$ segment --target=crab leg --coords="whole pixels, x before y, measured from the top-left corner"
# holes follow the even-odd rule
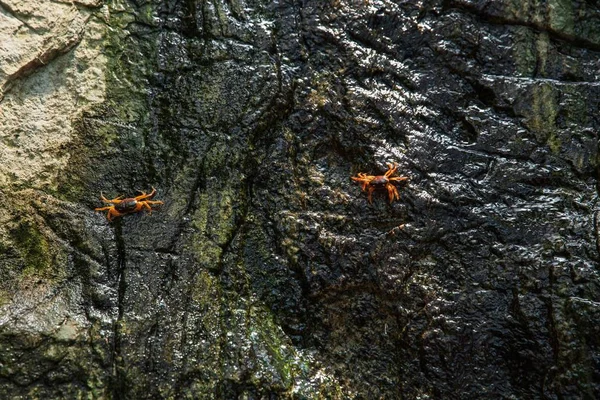
[[[358,177],[351,177],[354,181],[361,182],[362,184],[362,190],[365,191],[370,182],[375,178],[374,176],[370,176],[365,174],[366,173],[358,173]]]
[[[403,176],[399,177],[397,177],[387,178],[391,181],[400,181],[398,182],[407,180],[410,178]]]
[[[116,210],[117,209],[112,208],[109,212],[108,211],[107,218],[111,223],[113,219],[113,218],[122,216],[123,214]]]
[[[396,164],[387,164],[389,169],[388,170],[384,175],[386,177],[388,177],[392,175],[392,174],[396,172],[397,168]]]
[[[393,185],[389,183],[387,184],[386,185],[386,189],[387,187],[390,203],[392,203],[395,197],[398,201],[400,198],[400,197],[396,187]]]
[[[107,216],[107,220],[112,221],[113,218],[116,217],[123,215],[124,214],[119,213],[114,207],[115,206],[109,206],[105,207],[95,208],[95,211],[104,211],[108,210]]]
[[[372,193],[374,192],[375,188],[372,186],[370,186],[368,190],[368,198],[370,203],[372,204]]]
[[[103,201],[107,203],[112,203],[117,204],[121,202],[120,200],[123,196],[122,195],[115,198],[116,199],[109,200],[105,198],[101,191],[101,197],[102,201]]]
[[[151,198],[155,195],[156,191],[156,190],[153,186],[152,189],[151,193],[147,194],[143,191],[139,191],[143,194],[135,197],[135,198],[137,201],[141,201],[147,199],[147,198]]]

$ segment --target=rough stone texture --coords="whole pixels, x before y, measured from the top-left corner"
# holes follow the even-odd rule
[[[11,186],[50,189],[69,158],[68,146],[73,139],[74,131],[72,122],[87,106],[104,101],[105,87],[104,77],[106,60],[102,53],[101,43],[105,28],[94,12],[100,5],[101,1],[73,4],[69,3],[20,1],[5,1],[0,4],[0,36],[3,40],[0,46],[0,92],[2,127],[0,134],[0,160],[0,183]]]
[[[335,398],[514,398],[555,399],[600,397],[599,256],[597,197],[600,10],[589,1],[257,1],[91,1],[43,3],[0,0],[0,204],[0,398],[196,398],[200,399]],[[152,214],[131,215],[111,223],[92,209],[101,205],[97,195],[131,195],[154,186],[165,205]],[[390,161],[411,181],[400,186],[401,200],[390,204],[383,193],[374,193],[372,205],[350,176],[360,172],[382,174]]]

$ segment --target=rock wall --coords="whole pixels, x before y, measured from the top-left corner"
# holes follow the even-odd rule
[[[585,1],[307,1],[211,0],[42,2],[0,0],[0,243],[0,398],[197,398],[201,399],[332,398],[595,398],[600,396],[598,310],[599,297],[597,196],[600,9]],[[99,197],[133,196],[155,187],[162,207],[109,221],[93,208],[104,206]],[[351,176],[383,174],[391,162],[410,181],[397,185],[401,198],[391,204],[385,191],[375,190],[372,203]]]

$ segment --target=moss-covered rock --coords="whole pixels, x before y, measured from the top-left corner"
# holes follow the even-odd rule
[[[561,1],[431,2],[353,2],[181,1],[151,2],[86,0],[68,3],[5,2],[0,40],[13,56],[0,58],[0,387],[1,398],[223,399],[468,398],[592,398],[600,395],[596,364],[600,344],[594,326],[598,298],[597,191],[597,89],[598,13],[591,5]],[[389,162],[396,162],[409,184],[399,187],[401,200],[389,204],[384,193],[374,192],[372,205],[350,176],[362,172],[380,176]],[[132,197],[155,186],[162,207],[109,221],[93,209],[103,205],[99,195]]]

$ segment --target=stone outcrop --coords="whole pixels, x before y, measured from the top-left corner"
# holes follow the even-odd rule
[[[600,13],[590,2],[534,1],[289,1],[34,1],[0,0],[0,398],[215,398],[535,398],[593,398],[600,397],[598,308],[598,129]],[[153,187],[164,204],[154,212],[129,215],[112,223],[93,209],[102,205],[99,196],[136,195]],[[390,204],[385,193],[374,192],[372,205],[351,176],[360,172],[381,175],[391,161],[411,180],[398,187],[402,198]]]

